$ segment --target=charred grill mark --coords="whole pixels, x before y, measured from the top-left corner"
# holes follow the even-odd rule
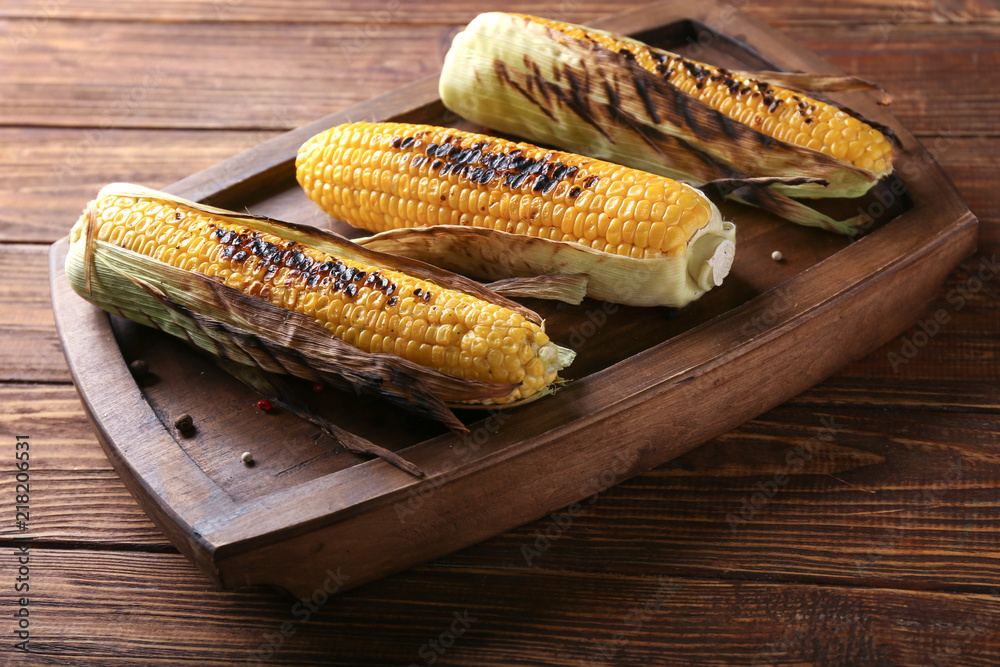
[[[645,127],[631,115],[622,111],[609,109],[609,114],[619,123],[628,126],[637,137],[641,139],[644,143],[659,154],[663,155],[664,153],[660,147],[649,135],[650,128]]]
[[[504,185],[513,189],[518,189],[523,185],[525,180],[528,178],[529,174],[515,172],[507,175],[504,181]]]
[[[727,115],[719,113],[718,123],[723,133],[727,136],[734,139],[738,138],[738,131],[733,121]]]
[[[737,178],[747,176],[742,172],[738,171],[709,154],[680,138],[674,138],[678,145],[714,171],[719,174],[723,178]]]
[[[497,58],[494,62],[494,68],[499,82],[503,85],[508,85],[533,104],[534,104],[553,121],[556,120],[553,114],[545,105],[538,102],[530,92],[526,90],[511,78],[504,63]]]
[[[283,247],[261,238],[261,233],[247,229],[238,232],[217,226],[207,237],[224,246],[221,255],[234,263],[243,262],[252,256],[258,257],[262,261],[254,267],[255,274],[263,268],[263,275],[250,286],[251,295],[268,298],[271,294],[275,276],[281,268],[287,269],[283,282],[286,287],[298,283],[310,288],[326,288],[331,294],[343,291],[350,298],[356,296],[362,282],[367,288],[381,291],[388,296],[397,290],[397,285],[377,271],[371,273],[345,265],[341,259],[329,256],[322,260],[315,259],[303,251],[307,248],[294,241],[286,242]]]
[[[538,91],[544,99],[546,105],[550,105],[552,101],[549,93],[546,79],[543,75],[538,65],[525,56],[525,62],[530,65]]]
[[[469,145],[459,135],[439,136],[442,143],[429,143],[424,151],[425,155],[416,155],[411,164],[416,167],[430,160],[429,170],[436,170],[439,176],[453,175],[479,185],[488,185],[496,181],[511,189],[530,188],[536,192],[550,193],[562,182],[575,176],[579,167],[570,167],[553,159],[556,153],[549,152],[537,157],[528,157],[521,148],[503,149],[496,151],[484,150],[492,146],[491,142],[479,140]],[[447,195],[441,194],[440,202],[447,202]]]
[[[575,113],[585,122],[592,126],[604,137],[609,141],[614,143],[612,138],[604,127],[594,116],[589,107],[589,103],[580,96],[580,84],[570,66],[565,66],[564,73],[566,78],[570,85],[570,96],[566,95],[565,91],[560,86],[553,86],[552,89],[566,106]]]
[[[609,106],[618,111],[620,111],[620,98],[614,89],[608,81],[604,78],[603,85]]]
[[[646,85],[640,75],[633,75],[633,83],[635,88],[643,103],[647,115],[654,124],[660,124],[660,118],[653,103]]]
[[[712,137],[706,135],[702,127],[696,121],[691,111],[687,95],[678,89],[671,87],[673,94],[673,100],[674,106],[680,113],[686,126],[691,130],[694,135],[700,139],[709,139]]]

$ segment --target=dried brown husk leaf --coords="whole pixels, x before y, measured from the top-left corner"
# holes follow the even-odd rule
[[[345,430],[315,412],[299,399],[281,376],[267,373],[256,367],[234,362],[217,356],[212,356],[213,361],[221,368],[272,402],[276,407],[285,410],[318,427],[327,435],[347,450],[355,453],[373,455],[408,473],[417,477],[425,477],[425,471],[393,451],[381,447],[362,437]]]
[[[891,96],[886,89],[877,83],[858,77],[846,75],[788,72],[762,70],[749,72],[734,72],[746,77],[799,92],[809,93],[854,92],[858,91],[879,93],[881,97],[877,102],[881,105],[889,105],[892,101]]]
[[[449,411],[449,406],[467,407],[467,403],[489,401],[509,395],[515,386],[462,379],[416,364],[391,354],[369,354],[338,339],[313,319],[229,287],[217,279],[181,269],[94,238],[94,207],[90,206],[72,233],[66,264],[67,275],[73,290],[104,310],[165,331],[225,359],[258,367],[265,371],[323,381],[340,388],[380,394],[396,404],[443,422],[455,430],[464,431],[466,427]],[[512,303],[475,282],[410,259],[388,256],[353,244],[331,233],[201,206],[170,195],[127,184],[115,184],[104,188],[99,196],[150,197],[233,219],[345,258],[358,258],[372,265],[406,271],[445,286],[468,285],[497,305]],[[537,314],[518,305],[518,311],[540,319]],[[514,405],[537,398],[539,394],[503,405]],[[572,355],[560,355],[566,362]]]

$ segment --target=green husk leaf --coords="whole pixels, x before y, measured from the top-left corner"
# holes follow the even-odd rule
[[[588,274],[570,274],[566,275],[544,275],[525,277],[513,277],[491,282],[486,286],[494,293],[513,298],[536,298],[550,300],[555,300],[574,305],[580,304],[586,295],[589,278]]]
[[[689,240],[687,251],[683,256],[645,259],[635,259],[599,251],[579,244],[525,236],[486,228],[445,225],[390,230],[356,241],[365,247],[428,261],[464,274],[486,280],[494,280],[531,275],[588,274],[587,297],[636,306],[684,306],[721,283],[730,268],[735,247],[735,226],[722,220],[715,206],[712,221]]]
[[[420,366],[395,355],[366,353],[338,339],[315,320],[227,286],[218,279],[184,270],[94,238],[94,206],[90,206],[73,231],[65,269],[71,285],[78,294],[105,310],[170,333],[224,359],[256,367],[271,373],[289,374],[310,380],[321,380],[339,388],[380,394],[394,403],[447,424],[451,429],[465,433],[466,427],[451,413],[449,406],[465,407],[468,402],[488,401],[507,396],[515,386],[462,379]],[[488,300],[500,304],[508,301],[475,282],[408,259],[388,257],[327,233],[312,233],[308,227],[290,226],[300,241],[313,246],[312,238],[343,258],[349,251],[373,265],[387,267],[408,266],[434,277],[437,284],[471,284],[474,291],[492,297]],[[252,219],[256,228],[265,226],[256,218],[232,214],[136,186],[117,184],[104,188],[99,196],[153,197],[238,220]],[[270,229],[285,229],[285,224],[267,220]]]
[[[861,214],[842,220],[837,220],[797,200],[781,194],[768,187],[760,187],[749,184],[737,188],[724,195],[729,199],[766,210],[792,222],[806,226],[817,227],[828,231],[853,237],[872,220]]]

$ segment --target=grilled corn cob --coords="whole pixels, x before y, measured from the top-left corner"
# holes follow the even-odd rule
[[[717,209],[700,191],[669,179],[602,161],[455,129],[397,123],[354,123],[335,127],[310,139],[299,151],[296,176],[310,198],[332,216],[375,233],[411,227],[443,226],[480,228],[478,235],[452,230],[453,239],[479,239],[463,249],[436,234],[437,255],[424,243],[421,257],[464,269],[489,255],[490,267],[480,266],[479,277],[498,278],[507,274],[490,271],[501,264],[520,272],[580,272],[590,274],[589,294],[594,297],[637,304],[683,305],[722,281],[732,260],[734,227],[723,222]],[[547,248],[524,243],[525,239],[556,242]],[[407,254],[407,249],[396,242],[392,250]],[[397,241],[405,235],[388,234]]]
[[[134,186],[106,186],[71,232],[67,274],[76,292],[105,309],[184,337],[211,351],[275,371],[316,379],[318,370],[332,372],[322,360],[304,367],[294,360],[283,367],[247,358],[245,345],[219,347],[217,323],[281,343],[313,331],[306,345],[294,351],[300,357],[322,357],[323,347],[332,345],[331,353],[342,354],[338,340],[371,355],[356,361],[362,367],[390,354],[407,361],[393,368],[406,372],[422,365],[456,379],[444,383],[453,402],[462,402],[463,385],[502,404],[544,394],[567,359],[566,352],[551,342],[532,313],[497,298],[493,302],[455,287],[472,282],[426,267],[401,265],[396,259],[356,247],[340,237],[307,228],[221,211]],[[176,315],[191,310],[216,321],[195,331],[189,322],[178,328]],[[265,318],[291,322],[291,331],[278,331],[259,321]],[[242,298],[249,308],[247,317],[233,319]],[[169,299],[177,313],[156,305]],[[406,268],[421,269],[423,276],[408,275]]]
[[[469,120],[502,131],[671,177],[702,183],[740,177],[792,178],[810,176],[828,183],[773,184],[774,190],[789,195],[819,197],[858,197],[892,170],[893,149],[883,132],[832,105],[740,73],[698,62],[620,35],[521,14],[489,13],[478,16],[455,38],[440,77],[440,93],[445,106]]]

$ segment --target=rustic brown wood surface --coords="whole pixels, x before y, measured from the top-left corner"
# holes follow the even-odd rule
[[[739,3],[741,10],[776,25],[845,71],[882,82],[895,97],[893,112],[933,151],[981,220],[979,251],[951,275],[927,314],[944,309],[948,320],[930,337],[918,326],[810,391],[676,460],[600,494],[569,522],[559,513],[415,569],[340,595],[311,612],[263,588],[218,593],[137,508],[98,446],[69,380],[49,309],[46,244],[64,235],[83,203],[102,183],[126,177],[159,187],[312,119],[411,81],[437,67],[449,36],[481,7],[470,2],[388,3],[361,9],[346,3],[250,3],[223,1],[156,3],[7,3],[0,11],[0,183],[0,263],[7,278],[0,286],[0,416],[12,472],[15,434],[32,436],[32,518],[26,534],[14,527],[14,474],[0,478],[0,581],[8,609],[18,568],[15,546],[30,538],[31,655],[13,651],[13,618],[5,614],[0,660],[21,665],[246,664],[397,664],[447,664],[996,664],[1000,659],[998,336],[1000,322],[995,281],[982,279],[1000,246],[1000,198],[994,185],[1000,129],[993,111],[1000,99],[998,7],[987,1],[887,2],[849,0],[829,7],[780,1]],[[502,5],[586,21],[604,13],[604,2]],[[541,552],[527,564],[522,546]]]

